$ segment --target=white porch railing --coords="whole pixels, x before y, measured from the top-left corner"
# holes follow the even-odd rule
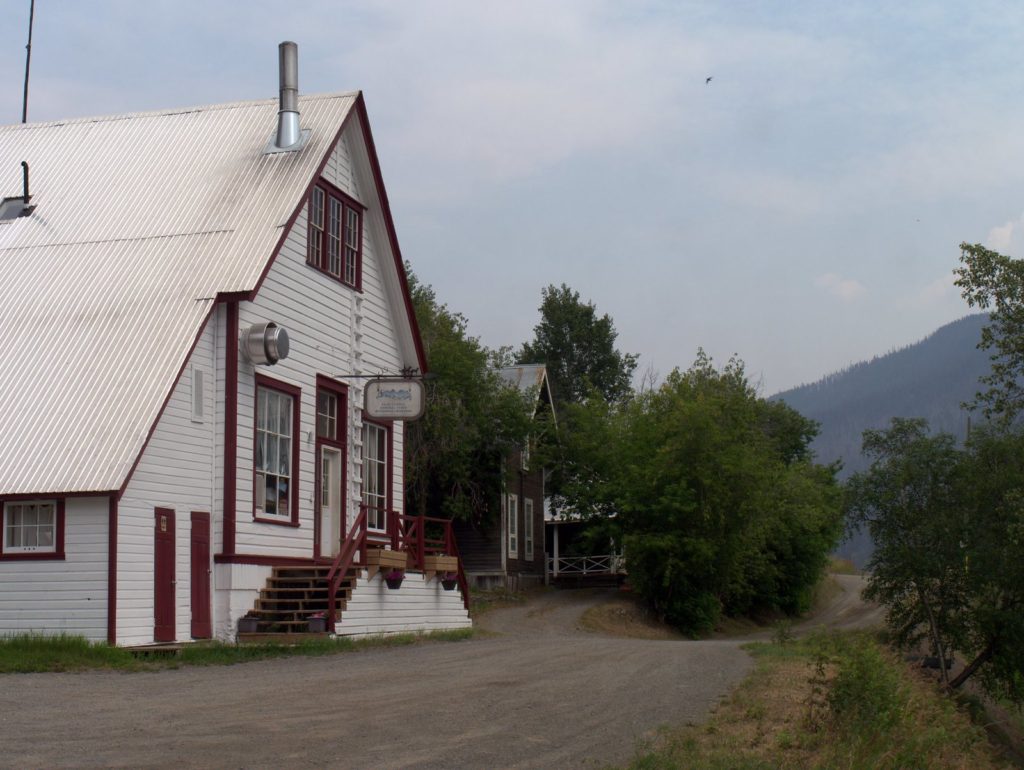
[[[615,554],[607,554],[605,555],[581,556],[568,556],[548,557],[548,563],[549,573],[554,577],[561,575],[575,575],[620,574],[625,572],[623,556]]]

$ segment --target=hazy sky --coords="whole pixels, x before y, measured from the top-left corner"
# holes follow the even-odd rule
[[[445,302],[468,317],[471,331],[492,347],[531,338],[542,286],[566,282],[615,319],[621,348],[662,374],[691,363],[699,345],[720,361],[736,352],[769,394],[918,339],[969,311],[951,283],[961,241],[979,242],[1019,257],[1024,246],[1024,4],[988,2],[604,2],[600,0],[392,2],[196,2],[192,0],[37,0],[28,119],[41,120],[276,97],[278,41],[298,42],[302,93],[363,89],[404,255]],[[0,0],[1,124],[20,121],[29,0]],[[20,191],[20,170],[0,170],[0,180]]]

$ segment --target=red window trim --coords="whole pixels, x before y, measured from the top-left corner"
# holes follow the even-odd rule
[[[255,489],[255,450],[257,442],[257,421],[255,412],[258,404],[258,389],[262,387],[281,392],[291,396],[293,400],[292,429],[292,457],[290,485],[290,519],[268,517],[257,514],[254,495],[252,503],[253,519],[256,522],[296,528],[300,527],[299,514],[299,447],[301,388],[258,373],[255,377],[253,419],[253,458],[251,478],[252,489]]]
[[[315,189],[319,188],[325,194],[324,207],[324,225],[321,231],[320,240],[319,264],[311,261],[308,243],[307,245],[306,264],[331,279],[358,292],[362,292],[362,279],[364,214],[367,208],[322,177],[312,186],[306,203],[307,211],[307,229],[306,234],[308,240],[312,227],[308,222],[312,212],[312,200]],[[334,275],[327,268],[329,232],[327,224],[329,215],[330,197],[338,199],[342,204],[341,219],[340,246],[341,258],[340,275]],[[345,226],[347,209],[356,212],[358,219],[357,247],[354,283],[350,283],[344,279],[346,253]]]
[[[347,531],[347,472],[348,466],[347,437],[349,410],[349,389],[347,385],[319,373],[316,378],[317,396],[314,405],[315,418],[314,422],[315,450],[314,466],[316,495],[314,495],[314,542],[313,559],[319,558],[322,540],[320,495],[321,487],[321,447],[325,445],[340,449],[342,453],[341,474],[341,524],[343,533]],[[321,437],[318,433],[318,398],[320,390],[328,391],[338,398],[338,407],[335,424],[337,432],[334,439]]]
[[[386,478],[385,511],[391,511],[394,505],[393,500],[394,440],[393,422],[373,419],[369,418],[364,411],[362,415],[362,421],[386,430],[386,450],[387,455]],[[369,538],[381,537],[387,534],[388,517],[385,513],[385,530],[372,530],[368,532]],[[361,504],[363,499],[363,490],[360,489],[359,499]],[[365,444],[363,450],[365,455]]]
[[[65,508],[65,499],[61,497],[53,497],[29,495],[19,495],[8,497],[0,498],[0,527],[4,527],[6,523],[6,503],[11,502],[22,502],[32,500],[38,500],[42,502],[56,502],[55,550],[51,552],[24,552],[7,553],[3,551],[3,537],[0,531],[0,561],[62,561],[66,559],[65,548],[65,529],[66,525]]]

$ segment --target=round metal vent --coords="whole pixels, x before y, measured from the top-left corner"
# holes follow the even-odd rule
[[[245,356],[254,364],[265,364],[272,365],[287,357],[289,353],[289,338],[286,329],[272,322],[267,322],[250,326],[242,335],[242,349]]]

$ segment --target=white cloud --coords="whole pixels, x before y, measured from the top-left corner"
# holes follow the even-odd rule
[[[826,273],[815,279],[815,285],[826,290],[830,294],[839,298],[845,302],[851,302],[863,295],[866,288],[857,280],[843,277],[835,273]]]
[[[990,230],[986,239],[986,245],[991,249],[1004,254],[1009,254],[1012,249],[1014,241],[1014,235],[1024,223],[1024,213],[1018,218],[1007,222],[1002,225],[994,227]]]

